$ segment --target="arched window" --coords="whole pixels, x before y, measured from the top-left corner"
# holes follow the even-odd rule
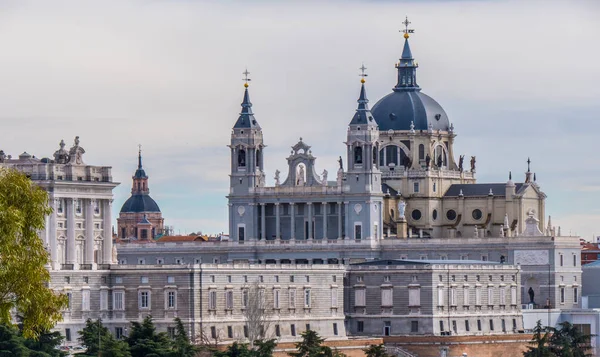
[[[434,150],[434,158],[436,166],[440,167],[447,167],[448,163],[447,162],[447,155],[445,149],[442,145],[437,145]]]
[[[398,147],[394,145],[390,145],[385,148],[386,152],[385,151],[386,161],[386,165],[387,167],[390,163],[394,163],[397,166],[399,164],[398,159]]]
[[[258,168],[262,167],[260,166],[261,164],[261,151],[257,149],[256,152],[256,167]]]
[[[354,150],[354,163],[357,164],[362,164],[363,161],[362,156],[363,156],[362,147],[355,147]]]
[[[425,158],[425,148],[423,144],[420,144],[419,147],[419,160],[424,160]]]
[[[247,166],[246,165],[246,153],[244,149],[239,149],[238,154],[238,166],[243,167]]]

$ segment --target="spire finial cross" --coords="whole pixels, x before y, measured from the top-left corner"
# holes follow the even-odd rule
[[[529,157],[528,158],[527,162],[528,166],[527,172],[530,172],[530,165],[531,161]]]
[[[244,85],[247,88],[249,84],[247,83],[251,81],[251,79],[249,77],[250,72],[246,68],[244,72],[241,73],[245,76],[244,77],[242,80],[245,82]]]
[[[359,69],[360,71],[361,69],[361,74],[358,75],[362,77],[361,79],[361,83],[364,83],[365,81],[365,77],[369,76],[368,75],[366,72],[367,67],[365,67],[364,62]]]
[[[409,29],[409,26],[411,23],[408,19],[407,15],[405,19],[402,23],[403,24],[405,28],[399,32],[403,32],[406,39],[409,37],[409,34],[414,33],[414,29]]]
[[[138,144],[139,155],[140,154],[141,154],[142,145],[140,144]]]

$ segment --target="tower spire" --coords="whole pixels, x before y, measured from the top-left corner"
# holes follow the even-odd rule
[[[370,111],[368,104],[369,100],[367,98],[365,86],[366,79],[365,79],[368,75],[366,72],[366,68],[364,64],[358,69],[362,72],[358,75],[361,77],[361,87],[359,96],[358,101],[357,99],[358,104],[355,115],[353,117],[349,125],[372,124],[376,125]]]
[[[396,66],[398,73],[398,81],[396,85],[393,89],[395,91],[419,91],[420,89],[416,80],[416,69],[418,68],[418,64],[414,61],[408,39],[409,41],[410,34],[414,33],[414,29],[410,29],[409,26],[411,23],[406,16],[406,18],[402,23],[405,28],[399,31],[404,33],[404,44],[402,54],[400,59]]]
[[[244,81],[244,93],[243,100],[241,104],[241,110],[240,115],[234,126],[234,129],[239,128],[252,128],[261,129],[257,122],[252,111],[252,104],[250,100],[248,87],[251,80],[249,77],[250,72],[246,69],[242,73],[244,76],[242,80]]]
[[[142,145],[140,144],[138,144],[138,169],[142,169],[142,164],[141,149]]]

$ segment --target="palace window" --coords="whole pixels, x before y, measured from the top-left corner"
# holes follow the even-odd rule
[[[367,305],[366,304],[366,290],[364,289],[356,289],[355,292],[355,306],[359,306],[359,307]]]
[[[211,290],[210,292],[209,290],[209,310],[216,310],[217,300],[217,293],[215,290]]]
[[[170,309],[176,308],[176,295],[175,291],[168,291],[167,294],[167,308],[172,308]]]
[[[304,292],[304,307],[306,308],[310,308],[311,306],[311,290],[309,289],[305,289]]]
[[[114,291],[113,294],[113,310],[121,311],[124,310],[124,292],[122,291]]]
[[[227,310],[229,310],[233,309],[233,291],[231,290],[229,290],[225,292],[225,305]]]
[[[150,307],[150,291],[145,291],[145,290],[139,292],[139,296],[138,307],[141,309],[149,309]]]
[[[289,308],[293,309],[294,308],[296,307],[296,289],[289,289]]]

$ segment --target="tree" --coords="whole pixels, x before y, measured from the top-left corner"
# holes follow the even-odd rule
[[[555,355],[563,357],[580,357],[591,356],[590,352],[592,348],[590,343],[592,335],[584,335],[576,326],[567,321],[559,323],[559,329],[553,329],[553,333],[550,338],[551,350]]]
[[[67,296],[54,293],[48,286],[50,279],[49,271],[45,267],[49,260],[48,253],[37,233],[45,227],[45,217],[52,212],[48,205],[48,195],[43,189],[36,185],[25,175],[15,170],[0,168],[0,255],[1,259],[0,270],[0,323],[5,324],[13,323],[11,313],[14,309],[22,319],[22,333],[24,337],[36,337],[43,331],[49,331],[62,317],[61,310],[67,303]]]
[[[255,350],[253,352],[253,356],[258,357],[269,357],[273,356],[273,352],[276,346],[276,340],[274,339],[263,341],[265,340],[258,340],[254,341]]]
[[[388,357],[388,355],[384,345],[382,344],[377,345],[371,344],[370,346],[362,350],[365,352],[365,356],[368,357]]]
[[[215,351],[213,355],[215,357],[253,357],[253,350],[249,349],[248,344],[236,342],[235,342],[227,347],[225,351]]]
[[[171,356],[176,357],[195,357],[197,350],[197,348],[191,344],[182,322],[178,316],[175,320],[176,325],[175,330],[175,335],[173,339],[172,346],[172,351]]]
[[[271,310],[267,308],[264,289],[259,286],[258,281],[245,288],[243,292],[243,304],[244,308],[243,312],[246,323],[246,328],[248,332],[248,340],[253,342],[258,340],[262,341],[266,339],[272,319]]]
[[[301,335],[303,340],[295,344],[296,345],[297,352],[291,352],[287,354],[293,357],[326,357],[333,356],[333,353],[330,347],[320,345],[326,340],[322,338],[313,330],[305,330]]]
[[[86,349],[86,355],[92,356],[96,356],[100,354],[104,357],[128,357],[132,355],[129,352],[128,345],[123,341],[116,339],[108,329],[102,325],[101,319],[94,321],[89,318],[86,322],[86,326],[79,332],[80,336],[78,340]]]
[[[147,316],[142,323],[136,322],[131,322],[131,331],[127,340],[130,347],[130,352],[132,357],[150,357],[167,356],[169,353],[170,342],[168,337],[165,332],[157,333],[151,316]]]
[[[67,354],[56,349],[61,344],[62,338],[58,332],[49,333],[49,332],[40,333],[37,340],[25,338],[18,329],[13,326],[4,324],[0,324],[0,356],[17,356],[40,357],[63,357]]]
[[[557,357],[550,349],[549,342],[549,332],[541,325],[541,321],[538,320],[534,329],[533,330],[534,334],[532,340],[528,343],[534,346],[529,346],[527,351],[523,352],[524,357]]]
[[[38,352],[30,356],[37,356],[62,357],[66,355],[66,353],[59,350],[58,347],[63,343],[64,337],[58,331],[50,332],[46,331],[39,334],[37,339],[25,339],[25,346],[31,350]]]

